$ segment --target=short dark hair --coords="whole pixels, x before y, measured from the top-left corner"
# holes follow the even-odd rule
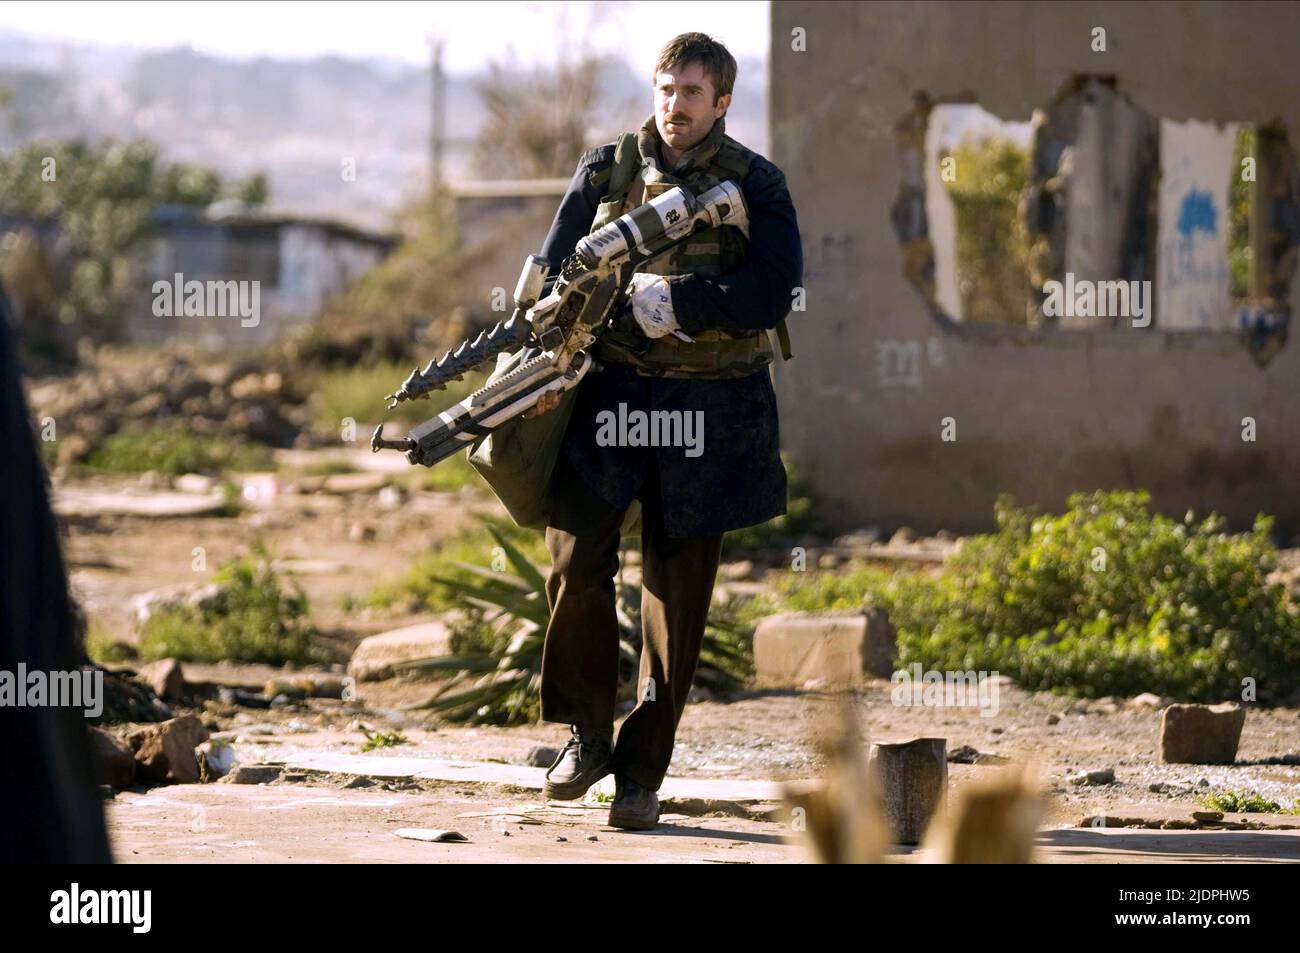
[[[732,94],[737,73],[736,60],[723,44],[700,32],[688,32],[674,37],[660,52],[655,65],[652,83],[656,82],[658,74],[674,67],[699,63],[712,79],[715,87],[714,106],[722,95]]]

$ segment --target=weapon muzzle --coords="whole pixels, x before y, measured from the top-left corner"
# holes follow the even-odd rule
[[[391,440],[383,438],[383,430],[385,425],[381,423],[377,426],[372,435],[371,446],[372,452],[376,453],[383,449],[394,449],[406,452],[415,449],[416,443],[410,436],[397,440]]]

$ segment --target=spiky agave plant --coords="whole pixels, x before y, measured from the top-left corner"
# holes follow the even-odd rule
[[[455,601],[485,632],[475,641],[481,650],[407,662],[395,666],[396,670],[444,671],[452,674],[430,698],[412,707],[437,711],[455,720],[477,723],[517,724],[535,721],[539,714],[542,647],[550,616],[543,572],[494,525],[486,526],[505,556],[510,572],[459,562],[453,564],[474,576],[470,581],[439,577],[431,577],[452,592]],[[713,608],[704,639],[696,680],[716,692],[738,688],[752,672],[751,626],[733,599]],[[641,645],[640,612],[641,588],[627,580],[621,566],[616,582],[616,612],[620,633],[620,697],[634,698]]]
[[[475,577],[467,581],[438,575],[430,578],[450,590],[456,603],[489,632],[488,638],[476,640],[484,650],[409,661],[393,667],[400,671],[445,671],[452,674],[430,698],[412,707],[431,709],[459,721],[514,724],[535,720],[540,686],[541,651],[549,616],[543,573],[495,526],[488,524],[488,530],[505,555],[509,572],[458,561],[452,564]]]

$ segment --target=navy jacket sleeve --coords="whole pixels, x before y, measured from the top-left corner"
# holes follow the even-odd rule
[[[591,184],[591,176],[612,166],[615,146],[611,144],[590,150],[581,156],[573,178],[562,200],[539,254],[550,263],[550,273],[557,273],[562,262],[575,251],[577,242],[589,232],[599,204],[603,196],[602,191]]]
[[[709,328],[735,332],[771,329],[791,311],[793,290],[802,284],[802,247],[795,210],[782,172],[773,164],[759,156],[742,184],[750,222],[750,242],[746,262],[717,278],[689,275],[670,277],[674,316],[687,335]]]

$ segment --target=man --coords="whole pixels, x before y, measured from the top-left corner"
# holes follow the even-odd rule
[[[781,171],[725,134],[724,116],[731,102],[737,64],[723,45],[698,32],[675,37],[660,53],[654,72],[655,111],[621,153],[612,143],[584,153],[540,253],[556,270],[584,235],[678,184],[697,195],[725,179],[740,183],[748,209],[748,236],[731,226],[709,229],[632,276],[630,304],[593,349],[600,366],[580,387],[554,475],[552,509],[545,538],[553,562],[546,586],[551,615],[542,655],[542,719],[571,725],[572,737],[547,775],[547,797],[579,799],[592,784],[613,771],[616,791],[609,818],[614,827],[649,830],[658,824],[658,790],[671,760],[674,738],[698,660],[724,532],[768,520],[786,511],[786,476],[779,454],[777,407],[766,365],[774,359],[768,331],[776,328],[787,351],[783,321],[803,273],[797,218]],[[627,716],[613,745],[618,656],[615,586],[620,528],[634,499],[641,503],[643,565],[642,636],[637,707]],[[702,423],[702,439],[689,446],[647,446],[639,439],[619,446],[597,422],[618,413],[665,411]],[[625,188],[618,170],[636,170]],[[537,407],[534,415],[553,409],[559,399]]]

